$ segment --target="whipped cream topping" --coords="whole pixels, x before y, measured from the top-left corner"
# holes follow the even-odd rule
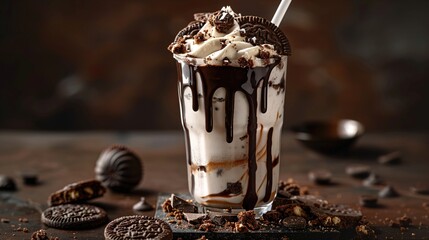
[[[275,50],[273,45],[269,44],[254,45],[246,40],[245,34],[246,30],[241,27],[235,18],[241,15],[236,13],[228,6],[222,8],[210,21],[210,17],[204,25],[194,37],[186,39],[184,42],[175,44],[184,44],[186,51],[183,53],[176,53],[175,56],[178,59],[189,58],[195,58],[196,65],[211,65],[220,66],[224,65],[235,66],[250,66],[252,67],[265,66],[274,62],[274,56],[279,57],[279,55]],[[229,19],[232,23],[229,29],[219,29],[219,22],[225,22]],[[252,40],[256,43],[256,39]]]

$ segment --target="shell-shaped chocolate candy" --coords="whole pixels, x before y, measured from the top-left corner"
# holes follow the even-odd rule
[[[0,191],[13,191],[17,190],[15,182],[12,178],[5,175],[0,175]]]
[[[117,146],[115,145],[104,150],[99,157],[97,161],[95,169],[96,179],[102,182],[102,184],[110,189],[115,191],[124,192],[129,191],[139,184],[143,176],[143,165],[139,157],[125,146]]]

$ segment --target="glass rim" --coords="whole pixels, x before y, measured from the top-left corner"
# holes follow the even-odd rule
[[[198,66],[224,66],[237,67],[241,67],[237,60],[231,60],[230,64],[226,65],[221,65],[209,64],[207,63],[205,58],[199,58],[187,56],[185,56],[178,54],[173,54],[173,57],[179,62],[184,62],[189,65]],[[264,60],[260,58],[257,58],[253,61],[256,61],[256,64],[250,68],[261,67],[265,67],[269,65],[274,64],[276,60],[275,58],[270,58],[270,60],[268,64]],[[283,61],[287,61],[288,56],[286,55],[279,55],[282,62]]]

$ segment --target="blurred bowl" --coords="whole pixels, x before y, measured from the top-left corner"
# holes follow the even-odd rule
[[[357,121],[348,119],[339,119],[341,120],[323,121],[313,121],[307,122],[291,127],[290,129],[294,134],[295,138],[306,147],[317,152],[325,154],[331,154],[342,153],[348,150],[364,132],[364,128],[362,124]]]

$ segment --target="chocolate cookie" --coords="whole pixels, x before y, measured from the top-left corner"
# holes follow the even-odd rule
[[[280,29],[275,25],[269,21],[263,18],[255,16],[242,16],[235,19],[239,22],[240,28],[245,30],[244,34],[247,42],[251,43],[253,45],[271,44],[280,55],[291,55],[291,49],[290,44],[288,39]]]
[[[169,240],[173,239],[173,234],[171,229],[167,223],[159,219],[151,217],[139,215],[132,216],[126,216],[118,218],[110,222],[106,227],[104,231],[104,235],[106,240],[110,240],[137,239],[141,240],[148,239]]]
[[[94,228],[99,226],[103,224],[108,220],[106,212],[102,209],[95,206],[90,205],[70,204],[66,204],[48,208],[42,213],[41,220],[43,223],[50,227],[62,229],[83,229]]]
[[[100,182],[96,180],[86,180],[88,181],[83,181],[67,185],[62,189],[50,195],[48,199],[48,205],[53,206],[63,204],[84,202],[88,200],[103,196],[106,191],[106,189],[102,186]]]
[[[97,161],[95,169],[96,179],[102,182],[103,185],[115,191],[119,191],[124,192],[129,191],[139,184],[142,178],[143,174],[143,167],[139,157],[125,146],[112,146],[103,151]]]
[[[187,50],[185,44],[185,40],[189,39],[194,37],[204,25],[206,23],[197,21],[191,23],[180,31],[178,33],[175,38],[173,42],[169,45],[168,50],[174,53],[175,54],[181,54],[186,52]]]

